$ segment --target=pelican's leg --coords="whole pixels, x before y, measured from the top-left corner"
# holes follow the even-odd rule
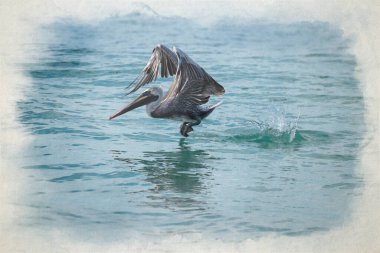
[[[197,120],[196,122],[183,122],[182,126],[181,124],[181,129],[180,131],[183,136],[188,137],[188,133],[192,131],[193,131],[192,125],[193,126],[195,126],[200,124],[201,122],[201,120]]]
[[[185,137],[188,137],[188,134],[186,133],[190,132],[188,130],[188,126],[189,122],[183,122],[181,126],[180,131],[181,135]]]

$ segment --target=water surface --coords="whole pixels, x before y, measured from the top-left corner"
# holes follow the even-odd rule
[[[88,238],[107,238],[111,240],[127,237],[164,236],[168,234],[197,234],[227,240],[237,240],[268,235],[273,233],[294,236],[329,230],[342,224],[349,217],[352,197],[360,191],[361,179],[354,173],[358,160],[357,154],[363,133],[363,98],[354,75],[356,63],[354,57],[347,52],[350,41],[343,37],[341,31],[325,23],[274,24],[256,21],[243,23],[227,20],[204,27],[189,20],[134,13],[128,16],[114,17],[95,23],[83,23],[73,20],[59,20],[40,29],[45,41],[30,46],[41,53],[30,62],[24,64],[25,71],[32,79],[33,85],[26,91],[27,99],[19,104],[20,119],[35,140],[23,156],[25,163],[24,169],[33,180],[25,203],[36,211],[20,221],[20,227],[57,228]],[[185,139],[179,133],[179,122],[149,118],[142,107],[113,121],[107,121],[108,116],[135,96],[125,96],[124,88],[135,78],[145,65],[154,46],[159,43],[180,47],[226,88],[223,105],[216,110]],[[167,88],[172,80],[159,79],[156,84]]]

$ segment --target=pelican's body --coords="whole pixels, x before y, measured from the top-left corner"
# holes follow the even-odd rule
[[[210,95],[220,95],[224,94],[224,88],[219,84],[210,76],[195,62],[179,49],[175,48],[172,51],[163,45],[159,45],[154,48],[151,58],[148,63],[140,75],[131,85],[136,85],[130,93],[134,92],[146,84],[151,82],[157,78],[160,69],[161,77],[175,76],[174,82],[164,97],[162,88],[154,87],[148,89],[132,102],[109,118],[112,119],[145,104],[148,115],[154,118],[178,119],[183,121],[180,132],[183,136],[187,137],[189,132],[193,131],[192,127],[201,123],[201,120],[208,116],[220,103],[213,105],[206,105]]]

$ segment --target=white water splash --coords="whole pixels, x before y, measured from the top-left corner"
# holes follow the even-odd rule
[[[286,114],[285,111],[276,108],[273,112],[269,113],[269,119],[263,120],[254,120],[250,122],[253,124],[255,129],[261,134],[266,135],[270,135],[279,138],[286,138],[288,143],[292,143],[296,135],[298,128],[298,123],[300,116],[299,112],[296,119]]]

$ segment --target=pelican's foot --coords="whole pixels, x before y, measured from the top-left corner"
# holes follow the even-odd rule
[[[193,131],[193,130],[192,126],[188,125],[191,123],[185,122],[181,125],[180,131],[181,135],[185,136],[183,137],[188,137],[189,135],[187,134]]]

